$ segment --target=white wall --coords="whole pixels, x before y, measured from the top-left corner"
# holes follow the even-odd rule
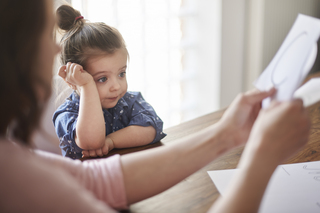
[[[220,81],[221,79],[220,88],[220,108],[223,108],[229,105],[239,92],[243,91],[243,74],[244,58],[245,24],[245,0],[222,0],[222,26],[221,31],[222,35],[221,48],[221,74]]]
[[[228,106],[237,94],[253,88],[252,84],[269,63],[277,51],[291,27],[298,13],[309,15],[316,17],[320,17],[320,0],[222,0],[222,23],[221,78],[220,108]],[[318,71],[320,68],[320,57],[319,55],[312,71]]]
[[[218,110],[220,107],[220,99],[219,101],[220,88],[221,50],[221,14],[222,0],[213,0],[211,1],[198,1],[198,16],[197,20],[199,24],[198,29],[199,33],[197,55],[198,53],[197,81],[197,85],[199,98],[200,102],[197,110],[201,113],[197,115],[200,116]],[[209,97],[204,93],[201,91],[211,91]]]

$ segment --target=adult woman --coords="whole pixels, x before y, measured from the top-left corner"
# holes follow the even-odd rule
[[[0,145],[0,207],[2,211],[22,212],[20,211],[41,212],[113,212],[113,208],[118,209],[166,190],[232,148],[248,142],[239,166],[242,170],[238,175],[227,195],[217,201],[210,211],[215,212],[237,211],[248,212],[257,210],[266,185],[276,166],[303,146],[307,140],[309,123],[300,100],[286,103],[275,103],[267,110],[263,110],[259,113],[261,100],[273,94],[274,90],[263,92],[254,91],[238,96],[218,123],[174,144],[123,156],[117,156],[97,161],[87,161],[83,163],[47,153],[30,151],[31,136],[38,124],[41,112],[49,96],[52,77],[51,70],[54,56],[59,50],[52,38],[54,19],[51,0],[39,0],[19,1],[1,0],[0,5],[0,21],[2,46],[0,50],[1,74],[0,86],[1,109],[0,132],[1,136]]]

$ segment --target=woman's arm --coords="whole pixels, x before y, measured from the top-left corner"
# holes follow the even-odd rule
[[[239,171],[230,184],[227,191],[224,196],[219,198],[213,206],[210,212],[257,212],[262,198],[270,178],[278,165],[298,151],[307,143],[308,139],[310,125],[309,120],[304,109],[301,101],[296,100],[292,102],[274,104],[269,108],[261,112],[253,128],[249,139],[238,166]]]
[[[100,101],[98,92],[93,78],[90,74],[83,70],[82,66],[73,63],[69,63],[65,66],[61,66],[59,70],[59,74],[68,84],[70,86],[75,90],[75,85],[80,91],[80,100],[78,122],[77,120],[76,128],[75,143],[81,148],[87,150],[92,149],[96,149],[100,148],[104,145],[105,139],[105,123],[102,109]]]
[[[128,201],[128,205],[152,196],[161,192],[171,187],[201,168],[233,147],[236,144],[227,140],[227,130],[221,129],[218,123],[216,125],[209,127],[202,131],[191,136],[183,138],[174,144],[170,144],[157,148],[134,153],[122,156],[121,160],[124,177],[126,193]]]
[[[253,124],[259,112],[261,101],[275,92],[274,89],[267,92],[262,92],[252,91],[243,95],[239,95],[226,112],[218,123],[188,137],[182,138],[176,143],[149,150],[139,152],[122,156],[121,160],[128,203],[131,204],[159,193],[167,189],[198,170],[227,151],[237,146],[244,144],[247,140]]]
[[[72,212],[72,208],[79,210],[76,212],[97,212],[92,209],[101,208],[101,204],[117,209],[125,209],[127,206],[120,160],[120,155],[115,155],[106,159],[94,160],[90,160],[82,162],[79,160],[74,160],[50,153],[38,150],[35,150],[35,158],[32,162],[38,171],[33,173],[26,165],[24,167],[28,174],[35,177],[31,178],[33,182],[44,186],[41,187],[35,187],[32,192],[42,191],[42,198],[39,200],[47,200],[56,209],[60,206],[60,210],[55,212],[61,212],[61,208],[67,209]],[[22,155],[24,162],[30,163],[29,159],[26,155]],[[36,194],[26,190],[25,192],[30,195]],[[42,181],[45,175],[46,182]],[[91,199],[82,200],[89,197]],[[105,208],[103,212],[108,212]],[[19,169],[21,174],[23,170]],[[26,188],[32,188],[33,185]],[[48,198],[52,196],[51,200]],[[52,202],[53,200],[58,202]],[[21,163],[22,156],[20,160]]]

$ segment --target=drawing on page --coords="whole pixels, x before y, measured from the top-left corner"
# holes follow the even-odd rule
[[[320,174],[320,170],[319,172],[309,172],[309,174]]]
[[[271,73],[271,84],[277,88],[287,80],[291,75],[291,70],[283,68],[286,67],[288,62],[290,62],[291,59],[292,61],[292,55],[295,54],[299,54],[299,50],[298,52],[297,49],[301,43],[305,41],[308,37],[308,33],[305,31],[302,32],[296,36],[296,38],[292,40],[282,53],[280,57],[278,58],[276,63]]]
[[[316,175],[312,178],[316,181],[319,181],[320,183],[320,175],[319,177],[320,171],[318,171],[310,172],[313,170],[320,170],[320,168],[312,167],[314,168],[309,168],[308,165],[303,165],[303,169],[309,171],[308,174],[312,175]]]
[[[308,165],[305,165],[304,164],[303,169],[308,170],[320,170],[320,168],[308,168]]]
[[[317,181],[320,181],[320,176],[316,176],[313,178]]]
[[[281,168],[290,176],[290,173],[282,166]]]

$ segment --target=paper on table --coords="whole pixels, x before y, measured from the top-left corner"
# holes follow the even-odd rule
[[[320,160],[315,162],[311,162],[294,164],[279,165],[271,178],[264,195],[260,206],[259,213],[284,213],[282,212],[299,213],[304,212],[313,213],[320,212]],[[231,170],[207,171],[210,177],[216,186],[218,190],[223,196],[229,183],[235,174],[237,169]]]
[[[299,14],[293,26],[275,56],[267,67],[254,84],[260,90],[267,90],[273,87],[277,88],[277,92],[272,98],[268,98],[263,101],[263,108],[267,107],[272,99],[275,99],[280,101],[291,100],[295,91],[299,87],[314,63],[317,53],[316,44],[320,34],[320,20],[315,18]]]

